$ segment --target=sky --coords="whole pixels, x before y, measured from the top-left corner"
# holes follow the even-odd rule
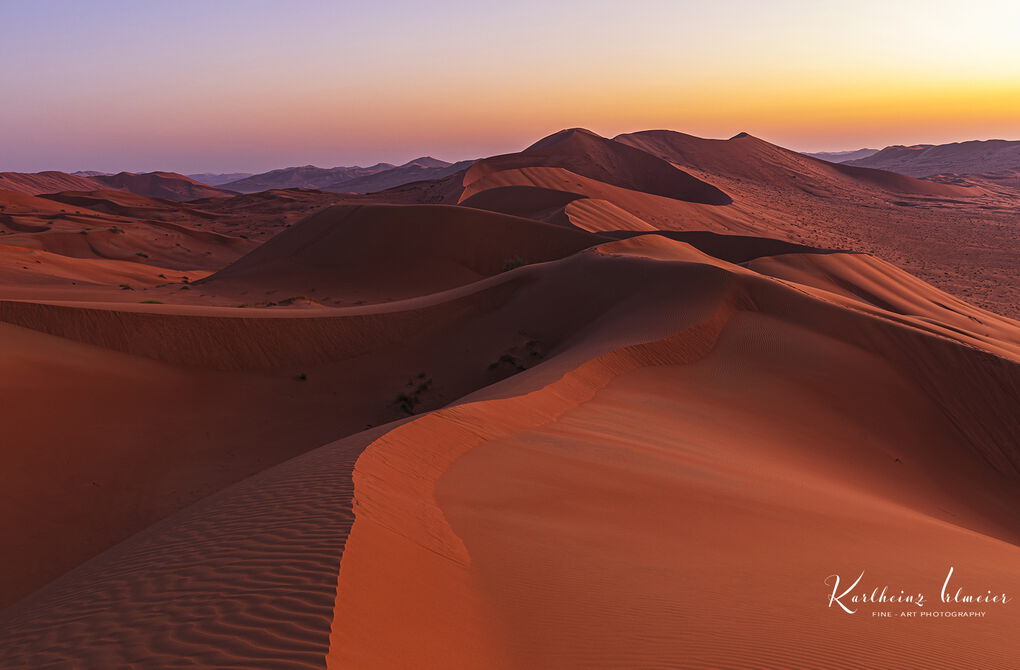
[[[724,0],[688,2],[681,0],[515,0],[348,1],[344,0],[0,0],[0,171],[85,170],[119,171],[254,172],[292,165],[365,165],[430,155],[450,161],[516,151],[561,128],[581,126],[607,136],[644,129],[669,128],[705,137],[728,137],[743,131],[796,150],[813,151],[996,138],[1020,140],[1020,2],[937,0]]]

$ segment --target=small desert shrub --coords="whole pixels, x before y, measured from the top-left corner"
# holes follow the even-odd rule
[[[393,403],[409,415],[414,414],[415,407],[423,402],[421,396],[431,390],[433,381],[426,373],[422,372],[407,380],[407,386],[413,388],[413,390],[398,393]]]
[[[145,304],[164,304],[163,301],[152,299],[148,299],[140,301],[140,303]]]
[[[521,267],[526,264],[525,263],[524,259],[519,256],[514,256],[504,260],[502,271],[505,272]]]
[[[414,413],[414,406],[420,403],[420,399],[413,395],[401,392],[397,395],[394,404],[401,408],[405,413],[409,415]]]
[[[276,304],[284,306],[291,305],[296,302],[317,302],[308,296],[300,295],[298,296],[293,296],[282,299]]]

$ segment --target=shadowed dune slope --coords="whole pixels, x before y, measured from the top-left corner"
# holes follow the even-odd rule
[[[178,203],[165,199],[147,196],[129,192],[113,190],[69,191],[47,194],[41,197],[61,203],[83,207],[110,214],[141,217],[155,214],[161,211],[176,210],[181,207]]]
[[[602,233],[605,238],[624,239],[645,235],[653,235],[688,244],[709,256],[735,264],[741,264],[764,256],[769,257],[784,254],[826,254],[839,252],[794,244],[786,241],[760,237],[718,234],[706,231],[656,231],[652,233],[629,230],[607,230]]]
[[[447,206],[364,205],[331,207],[304,220],[203,282],[213,291],[225,285],[259,287],[268,286],[291,292],[328,291],[369,301],[389,300],[436,292],[475,281],[517,265],[557,259],[600,242],[600,238],[580,231],[485,211]]]
[[[66,211],[78,213],[85,211],[95,214],[95,211],[90,210],[86,204],[71,203],[63,204],[55,201],[50,198],[42,197],[36,194],[29,194],[13,190],[0,190],[0,213],[8,215],[16,214],[29,215],[36,213],[48,213]],[[73,204],[75,207],[67,207],[67,204]]]
[[[492,211],[510,215],[557,223],[562,222],[562,211],[569,203],[587,196],[560,190],[530,186],[505,186],[490,188],[473,194],[460,202],[462,206]]]
[[[736,205],[710,205],[674,199],[617,186],[580,175],[560,167],[521,167],[489,173],[471,182],[461,193],[461,203],[492,190],[521,187],[549,191],[557,191],[611,203],[631,216],[618,217],[614,226],[627,225],[627,220],[643,231],[649,228],[671,230],[710,230],[723,233],[763,234],[762,229],[770,227],[751,215],[749,211]],[[497,198],[489,201],[488,207],[510,205],[509,200]],[[569,202],[563,216],[555,222],[575,224],[569,215]]]
[[[901,315],[996,354],[1005,358],[1020,360],[1020,343],[1016,338],[1017,321],[975,307],[956,297],[939,290],[896,267],[871,255],[834,253],[830,255],[806,254],[787,254],[780,251],[780,255],[771,255],[750,260],[746,266],[757,272],[861,301],[889,313]]]
[[[292,669],[323,668],[328,645],[339,558],[353,519],[351,472],[355,458],[374,433],[368,432],[331,444],[251,478],[145,530],[1,614],[3,626],[0,666],[7,668],[80,667],[120,667],[167,668],[190,667]]]

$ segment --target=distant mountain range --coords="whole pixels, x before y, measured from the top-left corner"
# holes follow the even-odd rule
[[[199,182],[206,185],[217,186],[230,182],[240,180],[251,176],[255,173],[239,172],[234,173],[201,173],[184,175],[189,179]],[[115,173],[90,170],[81,170],[69,174],[82,177],[89,177],[110,176]]]
[[[331,184],[391,169],[397,166],[386,163],[380,163],[369,167],[358,166],[325,168],[310,165],[277,169],[267,172],[253,175],[226,183],[224,187],[243,193],[251,193],[283,188],[307,188],[325,191]]]
[[[992,140],[980,141],[976,140],[963,142],[937,145],[890,146],[868,157],[845,161],[850,165],[888,170],[907,175],[921,177],[947,173],[966,174],[997,172],[1020,168],[1020,141]]]
[[[200,173],[187,176],[171,172],[132,173],[124,172],[113,174],[97,171],[20,173],[0,172],[0,190],[16,191],[33,195],[69,191],[114,190],[177,201],[185,201],[278,189],[303,188],[338,193],[373,193],[419,181],[441,179],[471,167],[476,161],[469,160],[451,163],[425,155],[400,165],[381,163],[369,166],[344,166],[325,168],[310,165],[277,169],[260,174],[240,173]],[[993,140],[974,141],[939,145],[890,146],[880,150],[867,148],[850,151],[803,153],[810,157],[848,166],[875,168],[914,177],[929,177],[935,175],[981,175],[1008,174],[1010,183],[1015,180],[1015,172],[1020,172],[1020,141]],[[744,133],[732,139],[741,139]]]
[[[845,151],[828,152],[806,153],[806,155],[831,162],[838,163],[865,158],[879,152],[879,149],[862,148],[857,150]]]
[[[387,163],[379,163],[368,167],[348,166],[322,168],[311,165],[278,169],[219,184],[228,189],[243,193],[250,193],[283,188],[306,188],[336,192],[367,193],[394,187],[420,180],[442,178],[470,166],[474,161],[452,163],[425,156],[398,166]]]
[[[339,193],[371,193],[418,181],[442,178],[468,168],[474,161],[451,163],[426,156],[398,165],[380,163],[366,167],[359,166],[326,168],[307,166],[285,168],[254,175],[243,173],[225,174],[207,173],[188,176],[170,172],[131,173],[123,172],[112,174],[97,171],[21,173],[10,172],[0,173],[0,189],[35,195],[70,191],[83,192],[113,190],[176,201],[186,201],[279,189],[304,188]]]
[[[199,173],[197,174],[190,174],[186,176],[189,178],[207,185],[218,186],[231,182],[247,178],[255,173]]]

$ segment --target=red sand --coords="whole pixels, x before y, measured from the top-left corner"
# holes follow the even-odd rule
[[[962,587],[1020,593],[1020,405],[1020,323],[982,309],[862,250],[862,240],[909,255],[908,268],[988,268],[1006,279],[984,284],[961,273],[947,281],[1015,314],[1015,260],[1005,253],[953,254],[948,238],[1009,240],[994,212],[970,218],[989,202],[1011,211],[1007,192],[834,168],[749,137],[719,142],[655,132],[608,140],[576,129],[556,134],[519,154],[480,161],[468,173],[362,197],[287,190],[185,203],[98,190],[39,196],[0,192],[0,398],[10,417],[0,458],[1,528],[9,548],[0,575],[0,668],[70,667],[405,668],[672,668],[1015,667],[1017,603],[982,605],[984,619],[880,619],[826,607],[826,576],[866,574],[868,583],[936,593],[950,565]],[[847,251],[812,249],[834,240]]]

